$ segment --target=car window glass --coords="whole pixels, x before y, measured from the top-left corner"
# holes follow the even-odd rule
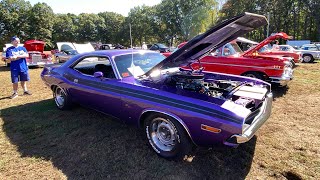
[[[219,56],[220,54],[220,49],[216,49],[215,51],[210,54],[213,56]]]
[[[104,77],[109,78],[116,78],[109,59],[106,57],[96,57],[92,56],[90,57],[86,57],[80,60],[73,68],[75,70],[82,73],[83,74],[93,76],[95,72],[102,72]]]
[[[168,47],[163,44],[158,44],[156,45],[160,48],[166,48]]]
[[[63,44],[61,47],[61,51],[66,51],[74,49],[75,48],[73,48],[67,44]]]
[[[121,77],[127,77],[135,75],[134,76],[136,77],[143,74],[149,70],[160,62],[166,57],[159,53],[145,53],[141,54],[136,53],[138,54],[130,54],[117,56],[114,58],[116,65]]]

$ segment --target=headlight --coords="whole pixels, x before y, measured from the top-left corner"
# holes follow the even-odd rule
[[[291,75],[292,71],[292,68],[290,67],[285,67],[284,70],[283,74],[290,75]]]
[[[284,61],[285,66],[287,67],[292,65],[293,64],[289,61]]]

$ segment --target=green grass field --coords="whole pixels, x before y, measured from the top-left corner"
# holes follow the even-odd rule
[[[14,100],[8,99],[12,92],[9,69],[1,63],[0,70],[1,83],[0,90],[0,179],[140,179],[281,179],[320,179],[320,173],[320,78],[320,62],[309,64],[300,64],[295,70],[295,78],[287,87],[274,89],[275,97],[272,116],[251,141],[235,149],[226,147],[215,147],[211,149],[197,149],[191,162],[185,161],[178,162],[166,160],[158,157],[148,145],[141,130],[121,123],[103,114],[77,106],[70,111],[60,111],[55,107],[50,89],[45,86],[40,78],[41,68],[30,69],[31,80],[28,86],[33,96],[20,96]]]

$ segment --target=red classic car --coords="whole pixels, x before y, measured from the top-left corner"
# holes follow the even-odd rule
[[[293,74],[292,63],[290,62],[291,58],[287,57],[274,56],[260,55],[256,53],[252,54],[243,54],[239,46],[235,43],[228,43],[220,48],[214,53],[208,56],[203,57],[200,61],[202,63],[196,63],[192,64],[192,69],[197,69],[203,67],[205,71],[209,71],[225,73],[246,76],[259,79],[284,86],[293,78]]]
[[[30,57],[26,58],[27,64],[29,66],[36,66],[48,64],[53,64],[51,56],[51,54],[45,54],[44,51],[45,42],[37,40],[29,40],[24,43],[24,46],[27,50],[29,54],[29,56]]]
[[[302,61],[302,56],[301,52],[294,52],[286,51],[282,51],[279,49],[271,49],[265,48],[266,45],[278,39],[282,39],[286,40],[291,39],[291,36],[289,36],[285,33],[283,32],[279,32],[281,33],[276,33],[270,36],[252,48],[245,52],[242,56],[246,57],[250,57],[254,54],[258,53],[261,56],[267,56],[274,55],[286,57],[292,57],[294,61],[293,63],[303,62]]]
[[[274,56],[270,56],[260,55],[257,53],[245,56],[243,56],[243,53],[237,43],[233,42],[232,43],[228,43],[223,46],[210,55],[206,56],[199,60],[199,62],[191,64],[192,65],[181,67],[184,69],[189,69],[191,68],[195,70],[203,68],[203,71],[212,72],[217,72],[238,75],[261,79],[265,81],[271,82],[279,85],[284,86],[293,78],[293,73],[292,64],[290,61],[291,58],[286,57]],[[168,53],[163,53],[163,55],[167,56],[171,55]],[[185,42],[181,44],[180,43],[179,47],[187,43]]]

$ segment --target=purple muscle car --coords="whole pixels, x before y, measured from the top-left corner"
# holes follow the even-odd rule
[[[223,22],[191,40],[184,46],[166,58],[160,53],[146,50],[119,50],[97,51],[77,55],[62,65],[45,66],[41,76],[45,83],[52,89],[55,102],[57,107],[62,110],[70,108],[73,103],[78,103],[104,113],[114,116],[127,123],[132,124],[144,130],[146,134],[146,138],[153,150],[162,157],[170,159],[183,157],[192,150],[193,145],[202,146],[212,146],[216,144],[222,144],[233,146],[249,141],[257,130],[263,125],[271,114],[272,96],[270,84],[260,80],[251,78],[217,73],[206,72],[205,70],[189,71],[178,69],[181,65],[185,66],[197,60],[211,51],[240,36],[253,29],[266,24],[266,17],[255,14],[245,13]]]

